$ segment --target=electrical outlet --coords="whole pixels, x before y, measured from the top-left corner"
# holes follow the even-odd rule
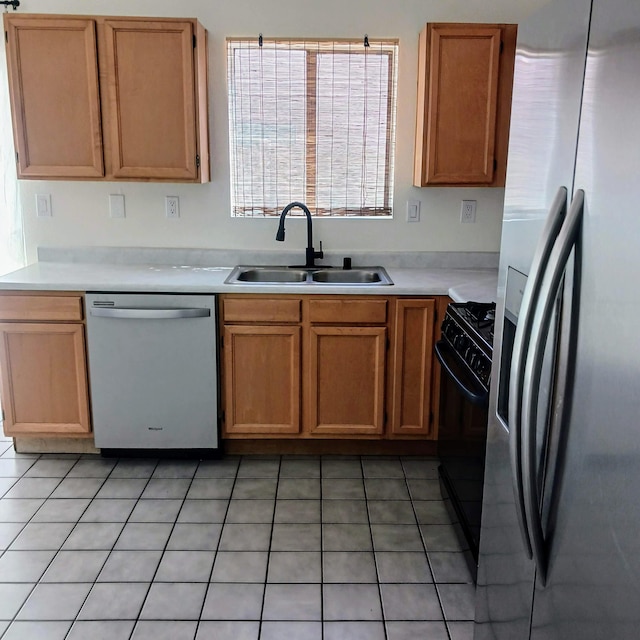
[[[109,214],[111,218],[125,218],[125,202],[124,195],[120,194],[110,194],[109,197]]]
[[[37,217],[52,217],[51,198],[51,194],[37,194],[36,197],[36,213]]]
[[[179,196],[166,196],[165,200],[165,204],[166,218],[171,219],[180,218],[179,201]]]
[[[463,200],[461,207],[461,214],[460,219],[461,223],[476,223],[476,200]]]

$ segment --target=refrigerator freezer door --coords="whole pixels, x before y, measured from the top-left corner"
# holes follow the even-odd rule
[[[570,418],[567,427],[564,463],[557,471],[554,491],[556,498],[554,525],[548,533],[549,570],[546,588],[536,589],[531,634],[537,640],[620,640],[638,637],[640,624],[640,508],[637,494],[640,483],[640,442],[638,421],[640,414],[640,343],[637,330],[640,305],[638,285],[640,222],[636,205],[640,200],[640,126],[638,106],[640,100],[640,4],[637,0],[598,0],[594,2],[574,186],[585,190],[580,302],[574,384]]]
[[[533,562],[528,559],[518,523],[509,453],[509,433],[497,415],[498,383],[509,385],[508,375],[501,375],[502,364],[509,367],[514,326],[505,316],[505,293],[509,268],[528,276],[533,256],[549,210],[559,187],[564,186],[571,193],[572,189],[591,0],[558,0],[546,5],[519,26],[504,214],[489,412],[489,424],[476,609],[475,640],[517,640],[529,638],[535,573]]]

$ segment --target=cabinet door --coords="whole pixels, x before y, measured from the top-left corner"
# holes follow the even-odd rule
[[[398,436],[414,435],[423,437],[433,435],[431,415],[432,394],[433,346],[435,309],[435,299],[399,299],[396,304],[394,349],[392,370],[391,415],[391,434]]]
[[[414,184],[420,186],[444,184],[455,185],[503,186],[506,161],[506,141],[509,125],[515,31],[515,25],[462,25],[431,24],[423,31],[420,38],[418,121]],[[500,148],[499,158],[497,152],[497,144]]]
[[[96,44],[96,26],[93,20],[47,18],[38,19],[7,15],[5,19],[12,116],[17,154],[18,178],[98,178],[104,175]]]
[[[297,434],[300,430],[300,326],[225,326],[224,333],[225,434],[243,434],[264,435]]]
[[[196,132],[196,104],[194,66],[194,42],[193,23],[184,21],[104,20],[109,124],[109,150],[114,178],[127,178],[181,180],[196,180],[198,176]]]
[[[4,433],[9,436],[37,434],[62,435],[76,435],[90,432],[84,330],[82,324],[1,323],[0,328],[0,371],[3,407],[5,412]]]
[[[307,405],[306,430],[313,434],[382,435],[384,425],[384,395],[385,377],[386,327],[315,327],[311,326],[309,340],[309,372],[307,390]]]

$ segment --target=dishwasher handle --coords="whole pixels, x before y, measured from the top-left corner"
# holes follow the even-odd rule
[[[118,319],[139,319],[143,320],[152,319],[175,319],[196,318],[211,317],[211,308],[91,308],[89,312],[91,316]]]

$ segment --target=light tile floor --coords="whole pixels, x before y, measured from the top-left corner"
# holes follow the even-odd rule
[[[103,459],[96,456],[15,454],[9,440],[0,440],[0,634],[3,640],[149,640],[471,640],[474,588],[439,491],[436,459],[404,457],[230,457],[216,461]]]

